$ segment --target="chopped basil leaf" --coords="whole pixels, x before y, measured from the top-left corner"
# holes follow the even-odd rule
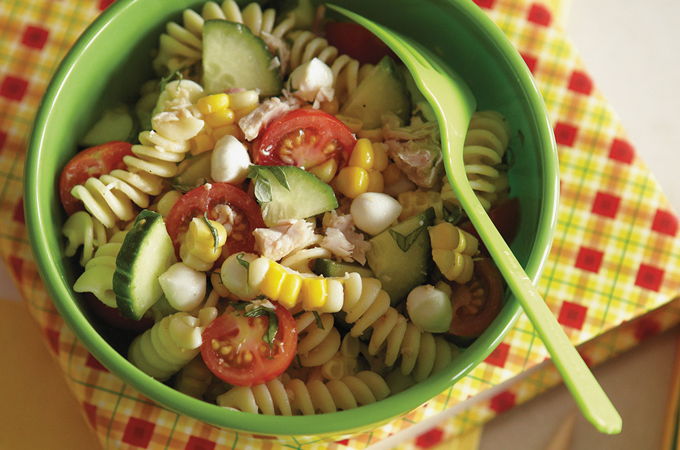
[[[249,270],[249,265],[250,263],[244,259],[243,258],[243,253],[238,253],[240,254],[237,254],[236,258],[240,265],[244,267],[247,270]]]
[[[181,81],[183,79],[183,75],[180,70],[181,69],[178,69],[164,77],[160,79],[159,86],[160,92],[164,91],[168,83],[176,79],[177,80]]]
[[[271,348],[274,342],[275,337],[278,331],[278,319],[275,313],[269,310],[269,323],[267,331],[263,336],[263,339]]]
[[[461,221],[465,215],[461,207],[457,205],[453,204],[454,205],[444,205],[444,219],[445,221],[455,225]]]
[[[267,203],[272,201],[272,195],[270,183],[267,179],[258,176],[255,180],[255,184],[254,193],[257,200],[261,203]]]
[[[286,174],[282,167],[278,166],[270,166],[265,169],[261,170],[268,170],[286,190],[290,191],[290,187],[287,178]]]
[[[205,223],[208,227],[213,238],[213,245],[215,251],[219,248],[219,236],[217,231],[213,225],[211,223],[207,216],[207,213],[204,213],[203,218],[203,219]]]
[[[325,329],[324,328],[322,321],[318,312],[317,311],[313,311],[313,314],[315,318],[317,328],[321,329]]]
[[[405,236],[398,232],[394,230],[390,229],[389,232],[399,247],[403,252],[407,252],[422,232],[423,232],[427,226],[423,225],[412,231],[412,232]]]

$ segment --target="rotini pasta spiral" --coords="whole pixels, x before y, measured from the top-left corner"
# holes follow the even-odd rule
[[[331,68],[334,78],[335,95],[341,101],[355,90],[360,81],[375,67],[370,64],[362,64],[347,55],[340,55],[337,49],[329,44],[327,40],[309,31],[293,31],[286,36],[292,40],[290,64],[292,70],[316,57],[325,63]]]
[[[505,116],[495,111],[483,111],[474,113],[469,126],[464,145],[464,159],[465,169],[472,188],[484,208],[488,210],[503,197],[509,187],[506,173],[499,167],[508,145],[510,132]],[[459,203],[446,179],[445,178],[441,194],[444,200]]]
[[[149,195],[159,195],[163,188],[163,179],[177,175],[177,163],[182,161],[189,150],[189,140],[199,133],[204,123],[191,108],[192,99],[203,89],[198,85],[190,81],[177,81],[168,84],[164,93],[164,109],[152,118],[153,130],[140,132],[139,137],[140,144],[132,146],[132,155],[128,155],[123,158],[128,170],[115,170],[98,178],[89,178],[84,185],[77,185],[71,190],[72,195],[82,201],[86,209],[107,228],[113,228],[118,220],[129,221],[133,219],[136,213],[132,203],[141,208],[149,206]]]
[[[147,374],[161,381],[170,377],[197,356],[202,340],[201,336],[202,328],[198,319],[185,312],[179,312],[163,318],[150,329],[135,338],[129,347],[128,358],[134,365]]]
[[[217,405],[251,413],[290,415],[312,415],[318,413],[330,413],[376,402],[385,398],[390,394],[390,390],[385,381],[380,375],[369,371],[362,371],[355,375],[343,377],[339,380],[332,380],[325,383],[319,380],[313,380],[306,383],[299,379],[291,379],[284,384],[279,378],[264,384],[248,387],[236,387],[219,396],[217,400]]]
[[[90,292],[106,305],[110,307],[116,307],[116,299],[113,290],[113,277],[116,266],[116,258],[119,252],[126,233],[126,231],[119,231],[112,236],[109,242],[98,248],[93,257],[85,264],[83,272],[74,284],[74,291],[79,292]]]
[[[154,70],[161,75],[173,72],[196,64],[201,59],[202,51],[202,37],[203,25],[206,20],[221,19],[246,25],[254,35],[262,37],[272,50],[277,50],[283,42],[283,38],[288,31],[293,28],[295,21],[293,16],[288,17],[276,24],[276,11],[272,9],[262,10],[258,3],[250,3],[242,11],[234,0],[225,0],[221,6],[215,2],[208,2],[204,4],[201,14],[191,9],[183,10],[182,25],[175,22],[171,22],[167,24],[165,33],[161,34],[158,55],[153,62]]]
[[[381,283],[377,279],[356,277],[353,282],[360,282],[362,286],[352,286],[348,288],[348,282],[345,283],[345,300],[342,308],[347,314],[345,320],[353,326],[349,333],[353,336],[359,336],[371,326],[372,330],[367,352],[371,355],[384,354],[384,362],[386,366],[393,366],[401,355],[401,371],[405,376],[412,373],[417,382],[425,379],[441,364],[447,364],[451,359],[451,350],[449,344],[444,341],[446,348],[436,344],[434,336],[430,333],[422,331],[391,306],[389,296],[381,287]]]
[[[340,347],[341,341],[340,334],[334,326],[334,320],[333,315],[327,313],[319,315],[319,319],[321,327],[316,323],[316,318],[312,312],[305,312],[296,319],[296,326],[299,336],[297,351],[300,363],[304,367],[314,367],[323,365],[331,359],[337,352]]]
[[[209,388],[213,381],[214,377],[212,373],[208,368],[200,357],[196,357],[180,370],[175,380],[175,389],[187,395],[197,398],[202,398]]]
[[[62,228],[62,234],[67,238],[67,244],[64,251],[65,255],[69,257],[74,256],[79,247],[83,246],[80,262],[83,266],[90,261],[95,251],[100,247],[105,244],[107,240],[106,229],[100,222],[85,211],[78,211],[69,217],[64,224]]]

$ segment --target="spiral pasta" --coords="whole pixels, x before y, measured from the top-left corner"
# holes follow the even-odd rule
[[[206,20],[220,19],[243,24],[248,27],[254,35],[262,37],[271,48],[281,44],[285,35],[295,25],[295,20],[292,15],[276,24],[276,11],[272,8],[263,11],[258,3],[250,3],[242,11],[234,0],[226,0],[220,5],[212,1],[204,4],[201,14],[189,9],[183,10],[182,24],[171,22],[167,24],[165,33],[161,34],[158,55],[153,62],[154,70],[161,75],[185,68],[193,65],[200,61],[202,54],[202,37],[203,25]]]
[[[191,108],[192,102],[203,89],[198,85],[190,81],[170,82],[161,96],[162,110],[152,118],[153,130],[140,132],[139,137],[140,144],[132,146],[132,155],[128,155],[123,158],[128,170],[118,169],[97,178],[91,177],[82,185],[75,186],[71,191],[72,195],[82,201],[86,209],[107,228],[113,228],[118,220],[129,221],[137,215],[132,203],[142,208],[149,206],[149,196],[161,194],[163,187],[163,179],[177,175],[177,163],[182,161],[189,150],[189,140],[201,131],[204,123]]]
[[[198,319],[185,312],[179,312],[163,318],[150,329],[135,338],[129,347],[128,358],[134,365],[147,374],[161,381],[167,379],[187,364],[198,355],[202,341],[201,334],[202,328]]]
[[[290,415],[311,415],[319,413],[328,413],[355,408],[361,405],[369,404],[384,399],[390,394],[390,390],[385,381],[380,375],[369,371],[363,371],[354,375],[346,376],[339,380],[332,380],[325,383],[319,380],[312,380],[306,383],[299,379],[292,379],[286,382],[276,379],[266,383],[250,387],[236,387],[217,397],[217,405],[251,413]]]
[[[462,284],[466,283],[471,280],[474,269],[474,263],[471,257],[476,254],[478,250],[478,241],[475,237],[458,227],[448,222],[443,222],[435,226],[428,228],[432,248],[431,252],[433,260],[446,279]]]
[[[116,258],[119,252],[126,233],[126,231],[120,231],[115,233],[107,243],[98,248],[93,257],[85,264],[83,272],[74,284],[74,291],[79,292],[90,292],[106,305],[110,307],[116,307],[116,299],[113,290],[113,277],[116,267]]]
[[[483,207],[488,210],[504,196],[508,189],[508,182],[506,173],[499,167],[508,145],[510,131],[505,117],[497,111],[483,111],[474,113],[469,126],[464,145],[464,158],[465,170],[471,185]],[[443,200],[459,203],[445,177],[441,193]]]
[[[296,326],[299,336],[297,351],[300,363],[303,367],[314,367],[323,365],[331,359],[337,352],[340,347],[341,339],[339,332],[334,326],[334,319],[332,314],[325,313],[320,315],[319,319],[321,327],[316,323],[316,318],[312,312],[305,312],[296,319]]]
[[[67,238],[67,244],[64,252],[66,256],[70,257],[74,256],[77,250],[82,246],[82,252],[80,260],[80,264],[84,266],[90,260],[97,249],[107,242],[106,228],[100,222],[85,211],[78,211],[69,217],[64,224],[62,228],[62,234]]]
[[[375,67],[370,64],[361,64],[356,60],[344,54],[340,55],[336,47],[329,45],[328,41],[310,31],[293,31],[286,36],[292,40],[290,60],[291,71],[316,57],[329,66],[333,74],[335,94],[340,103],[355,90],[361,80]]]
[[[201,398],[205,395],[213,381],[214,377],[212,373],[207,367],[201,357],[196,357],[180,370],[175,380],[175,389],[187,395],[197,398]]]

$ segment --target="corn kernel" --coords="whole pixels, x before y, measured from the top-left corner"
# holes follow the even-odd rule
[[[266,296],[272,299],[278,299],[285,278],[287,274],[284,268],[274,261],[270,261],[269,268],[260,286],[260,291]]]
[[[216,141],[227,135],[238,136],[240,132],[240,128],[235,124],[227,125],[213,129],[212,132],[212,138]]]
[[[387,153],[387,147],[385,143],[379,142],[374,142],[373,145],[374,158],[373,169],[382,172],[388,167],[389,161]]]
[[[396,164],[392,163],[393,164],[389,164],[383,172],[384,182],[386,185],[390,185],[396,183],[401,179],[402,175],[401,171]]]
[[[205,133],[200,133],[191,140],[191,147],[190,151],[192,155],[197,155],[213,149],[215,143],[212,137]]]
[[[259,100],[259,96],[256,90],[247,90],[245,91],[237,92],[228,94],[230,101],[230,107],[234,110],[253,109],[258,106]]]
[[[368,185],[367,192],[384,192],[384,181],[382,173],[376,170],[368,170]]]
[[[344,167],[339,173],[335,180],[335,185],[340,192],[347,197],[354,198],[363,193],[367,192],[369,180],[368,173],[366,170],[360,167]]]
[[[302,281],[302,287],[300,293],[300,299],[305,310],[315,310],[321,308],[326,303],[328,292],[326,279],[322,277],[318,278],[304,278]]]
[[[358,140],[351,154],[348,164],[349,166],[360,167],[364,169],[369,170],[373,168],[374,160],[374,153],[372,144],[370,140],[363,138]]]
[[[219,110],[204,116],[205,123],[212,128],[216,128],[224,126],[233,124],[235,120],[235,114],[233,110],[227,108],[223,110]]]
[[[230,101],[229,96],[223,93],[219,94],[209,95],[201,98],[197,101],[196,105],[198,109],[201,113],[205,115],[218,111],[223,110],[229,107]]]
[[[326,183],[330,182],[336,174],[338,166],[337,162],[335,158],[331,158],[325,162],[307,170],[317,176],[320,180]]]
[[[289,309],[293,307],[297,304],[302,285],[302,279],[298,274],[287,273],[285,276],[281,286],[278,302],[282,304],[285,308]]]

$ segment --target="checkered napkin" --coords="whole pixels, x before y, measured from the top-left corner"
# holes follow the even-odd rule
[[[678,221],[646,166],[637,158],[610,106],[596,90],[550,8],[541,3],[519,0],[475,0],[512,40],[534,75],[544,97],[558,142],[561,171],[561,200],[554,244],[538,287],[574,343],[593,341],[584,351],[590,362],[598,362],[633,345],[641,337],[680,322],[677,302],[650,316],[644,314],[668,304],[680,291],[680,243]],[[57,64],[80,33],[112,0],[4,0],[0,5],[0,215],[3,225],[0,235],[0,251],[12,272],[33,316],[39,324],[87,418],[105,447],[203,449],[229,447],[276,448],[282,445],[293,448],[349,447],[363,448],[437,414],[459,402],[510,379],[544,360],[548,355],[529,322],[523,315],[501,345],[463,380],[404,417],[366,433],[342,440],[312,436],[274,439],[223,430],[161,408],[112,375],[88,353],[58,315],[41,282],[27,240],[23,214],[22,177],[27,141],[38,103]],[[430,447],[473,424],[482,422],[559,382],[556,372],[545,369],[524,382],[402,445]],[[624,328],[631,338],[615,338],[614,328],[644,315]]]

